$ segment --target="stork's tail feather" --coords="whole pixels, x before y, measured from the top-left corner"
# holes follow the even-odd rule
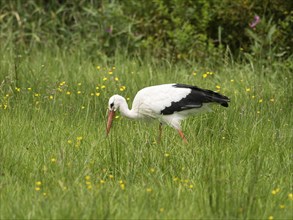
[[[226,107],[228,107],[228,102],[230,102],[230,99],[228,97],[216,92],[209,90],[203,90],[204,94],[205,94],[208,101],[210,102],[214,102],[218,103],[223,106]]]

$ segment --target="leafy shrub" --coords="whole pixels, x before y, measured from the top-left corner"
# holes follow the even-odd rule
[[[150,1],[130,0],[126,1],[122,0],[111,1],[93,0],[89,1],[85,0],[62,0],[56,1],[34,0],[23,1],[17,0],[13,1],[0,1],[0,41],[2,46],[13,41],[15,45],[27,47],[59,45],[65,48],[81,48],[90,56],[113,56],[117,48],[125,50],[128,54],[139,55],[149,53],[158,58],[167,58],[175,60],[186,59],[204,60],[213,57],[215,60],[221,56],[227,47],[234,56],[238,56],[242,50],[258,58],[260,53],[262,57],[268,50],[279,57],[288,57],[292,52],[292,14],[290,1],[277,0],[273,1],[267,0],[262,1],[244,0],[216,0],[212,1],[200,0],[154,0]],[[256,14],[260,17],[261,23],[252,30],[249,26]]]

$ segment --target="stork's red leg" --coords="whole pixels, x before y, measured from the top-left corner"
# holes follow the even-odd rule
[[[159,126],[159,130],[158,143],[162,142],[161,141],[162,131],[162,123],[160,123]]]
[[[183,139],[184,143],[186,143],[187,145],[188,142],[183,133],[179,128],[178,132],[181,138]]]

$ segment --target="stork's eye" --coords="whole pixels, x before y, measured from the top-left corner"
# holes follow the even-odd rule
[[[110,106],[111,110],[114,106],[114,103],[111,103]]]

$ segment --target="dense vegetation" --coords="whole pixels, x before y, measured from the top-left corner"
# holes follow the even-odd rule
[[[252,1],[248,0],[198,1],[185,0],[121,1],[68,1],[17,0],[0,2],[0,219],[95,219],[99,218],[108,219],[188,219],[292,219],[293,199],[292,178],[293,114],[292,109],[293,91],[292,32],[290,28],[292,17],[290,1]],[[106,110],[109,97],[116,93],[123,95],[130,105],[137,91],[146,86],[171,82],[188,83],[220,92],[232,99],[229,108],[215,106],[214,111],[190,118],[183,123],[183,129],[190,143],[184,144],[173,128],[164,127],[162,143],[157,143],[158,123],[149,124],[129,120],[117,114],[109,138],[105,136]]]
[[[235,58],[247,54],[253,55],[256,59],[263,58],[271,59],[288,57],[292,52],[292,2],[280,0],[264,0],[260,1],[248,0],[215,0],[211,1],[203,0],[151,0],[147,1],[129,0],[125,1],[81,0],[69,1],[63,0],[55,1],[33,0],[24,1],[17,0],[13,1],[0,1],[0,42],[5,44],[6,39],[13,39],[16,44],[31,48],[37,45],[61,45],[71,48],[79,47],[86,51],[88,55],[97,57],[104,56],[113,56],[117,48],[121,48],[129,54],[141,56],[147,52],[159,58],[167,58],[171,60],[185,59],[190,60],[219,59],[225,53],[232,53]]]

